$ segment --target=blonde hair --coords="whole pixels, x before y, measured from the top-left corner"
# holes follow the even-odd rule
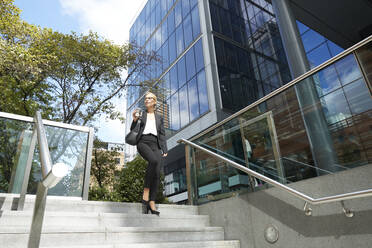
[[[155,94],[149,91],[145,94],[145,97],[148,97],[146,96],[151,95],[153,98],[155,102],[155,107],[157,103],[157,98]]]

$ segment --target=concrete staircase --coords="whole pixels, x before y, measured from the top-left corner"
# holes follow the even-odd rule
[[[143,207],[138,203],[124,203],[84,201],[74,198],[48,197],[40,247],[47,248],[57,247],[82,248],[117,248],[121,247],[132,248],[176,248],[186,247],[205,248],[209,247],[228,248],[240,248],[240,241],[224,241],[224,231],[222,227],[210,227],[209,215],[198,215],[198,206],[170,205],[158,205],[157,209],[161,212],[160,217],[153,215],[145,215],[141,213]],[[17,195],[2,194],[0,198],[1,211],[0,216],[0,248],[19,248],[27,247],[28,235],[30,229],[34,200],[34,196],[27,197],[24,211],[12,211],[17,201]]]

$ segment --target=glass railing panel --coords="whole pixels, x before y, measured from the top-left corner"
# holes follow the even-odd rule
[[[59,163],[65,163],[69,169],[67,175],[54,187],[48,190],[48,195],[67,196],[75,196],[80,197],[82,194],[84,179],[85,168],[88,137],[88,133],[62,128],[49,126],[45,126],[45,130],[52,161],[52,164]],[[41,180],[41,166],[39,158],[39,151],[37,146],[35,153],[32,168],[33,182],[29,183],[28,192],[30,194],[36,194],[37,182]]]
[[[372,164],[372,101],[370,84],[372,67],[371,42],[363,47],[347,55],[299,82],[222,124],[192,141],[203,147],[262,174],[281,183],[288,184],[311,178],[328,175]],[[194,151],[193,156],[195,165],[196,183],[200,190],[198,197],[204,201],[238,189],[225,182],[239,177],[236,171],[200,151]],[[239,189],[252,190],[266,185],[258,180],[253,180],[246,176],[248,181],[242,178]],[[312,189],[308,188],[301,191],[312,197],[329,196],[327,191],[313,194]],[[340,187],[336,193],[345,193],[355,190],[355,185]],[[371,185],[363,184],[358,184],[359,189],[367,189]],[[366,176],[361,173],[361,177]]]
[[[239,171],[225,163],[218,160],[219,159],[214,158],[199,150],[194,149],[192,153],[193,155],[192,161],[193,161],[194,174],[194,178],[196,185],[195,192],[198,197],[198,203],[202,203],[214,199],[219,199],[228,196],[230,192],[242,191],[246,191],[248,189],[249,185],[248,175]]]
[[[69,168],[68,174],[53,188],[48,191],[48,195],[67,196],[74,196],[81,197],[83,192],[83,185],[85,174],[88,140],[89,133],[81,131],[52,126],[45,125],[45,130],[47,138],[52,161],[52,165],[59,162],[65,163]],[[33,130],[33,123],[24,121],[11,119],[0,117],[0,192],[5,193],[20,193],[25,171]],[[27,193],[30,194],[36,194],[37,184],[42,179],[38,145],[37,143],[33,158]]]
[[[165,194],[167,197],[187,191],[186,173],[186,169],[185,168],[181,168],[166,174],[164,180],[165,188],[164,186]]]
[[[32,136],[33,124],[21,121],[0,118],[0,193],[20,193],[24,174],[26,167],[27,158]]]

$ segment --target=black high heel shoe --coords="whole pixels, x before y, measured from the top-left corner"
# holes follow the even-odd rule
[[[151,209],[149,201],[148,200],[147,212],[147,214],[149,210],[151,213],[152,214],[156,214],[154,215],[160,216],[160,212],[156,210]]]
[[[151,213],[152,214],[156,214],[154,215],[160,216],[160,212],[156,210],[152,210],[150,206],[149,205],[149,209]]]

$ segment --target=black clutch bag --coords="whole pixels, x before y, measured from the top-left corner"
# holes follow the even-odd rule
[[[137,145],[138,141],[138,139],[137,139],[140,128],[141,118],[140,118],[139,118],[134,128],[127,134],[125,138],[125,142],[130,145],[134,145],[133,146]],[[142,111],[139,110],[139,113],[138,113],[140,117],[142,116]]]
[[[134,145],[133,146],[137,145],[137,137],[139,132],[140,124],[141,120],[139,119],[137,122],[135,127],[127,134],[125,138],[125,142],[130,145]]]

